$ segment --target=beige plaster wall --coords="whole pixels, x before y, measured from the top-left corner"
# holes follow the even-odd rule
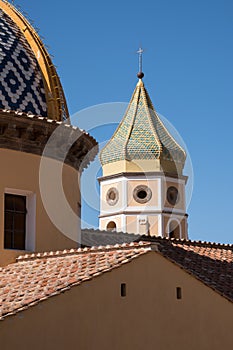
[[[161,170],[160,165],[160,161],[158,160],[136,160],[130,161],[122,160],[120,161],[114,162],[103,165],[103,176],[105,176],[117,174],[123,172],[133,172],[138,173],[138,172],[159,171]]]
[[[178,183],[178,182],[174,180],[175,181],[166,181],[164,184],[164,198],[163,202],[165,207],[170,208],[178,209],[186,211],[185,210],[185,185],[182,183]],[[178,189],[179,193],[179,200],[175,206],[171,205],[167,200],[167,189],[171,186],[175,187]]]
[[[147,233],[151,236],[158,236],[159,228],[159,224],[158,219],[159,221],[159,215],[146,215],[148,219],[149,229],[149,233]],[[136,215],[127,215],[126,218],[127,232],[130,233],[142,233],[143,235],[143,232],[138,232],[138,216]]]
[[[159,205],[158,196],[158,189],[159,187],[158,180],[129,180],[128,183],[128,206],[147,207],[149,211],[149,207],[152,206],[157,206]],[[152,192],[152,196],[150,200],[148,202],[143,204],[139,203],[134,199],[133,194],[134,189],[139,185],[143,185],[148,187],[150,188]]]
[[[100,229],[103,230],[107,230],[107,226],[109,222],[114,221],[116,224],[116,229],[117,231],[121,231],[122,229],[121,220],[121,216],[117,216],[117,215],[113,217],[111,217],[101,218],[100,221]]]
[[[14,261],[15,257],[23,253],[22,251],[4,250],[4,195],[6,188],[15,190],[28,191],[36,195],[36,229],[35,227],[36,238],[35,251],[42,251],[62,249],[76,247],[77,243],[63,235],[56,226],[54,226],[44,208],[40,194],[39,183],[39,173],[40,157],[36,155],[4,149],[0,149],[1,172],[0,181],[0,265],[4,265],[10,262]],[[76,214],[78,210],[78,203],[80,203],[79,179],[78,172],[68,165],[64,165],[63,172],[63,189],[69,204]],[[55,203],[56,201],[56,186],[55,184],[54,193]],[[77,221],[77,233],[80,228]],[[51,160],[52,163],[56,162],[55,160]],[[48,177],[51,176],[48,170]],[[60,206],[58,202],[56,206]],[[64,221],[67,219],[64,216]]]
[[[173,161],[159,160],[138,160],[134,159],[133,161],[122,160],[110,163],[103,165],[103,176],[106,176],[115,174],[123,172],[136,172],[134,173],[143,172],[147,172],[160,171],[175,174],[177,174],[182,175],[183,165],[178,163],[174,163]]]
[[[137,216],[133,215],[129,215],[131,216],[126,216],[126,222],[127,232],[130,233],[136,233],[137,231]]]
[[[151,252],[134,260],[128,264],[86,282],[79,286],[74,287],[58,296],[53,297],[13,316],[9,317],[0,323],[0,331],[1,349],[13,350],[18,349],[30,349],[32,345],[34,350],[60,350],[69,349],[92,350],[140,350],[144,349],[151,350],[157,349],[162,350],[208,350],[231,349],[233,342],[232,326],[233,322],[233,304],[157,253]],[[127,297],[120,297],[120,283],[126,283]],[[182,287],[182,300],[176,300],[176,287]]]
[[[170,215],[163,215],[163,219],[164,235],[165,237],[169,237],[168,228],[169,230],[168,224],[171,218],[172,220],[172,217],[174,221],[179,221],[181,229],[181,238],[185,238],[186,239],[188,238],[187,225],[187,218],[184,216],[177,217],[179,216],[174,217]]]
[[[122,182],[118,182],[109,184],[107,184],[103,182],[101,185],[101,210],[106,211],[120,211],[118,210],[122,209],[123,203],[123,195],[122,197],[123,186]],[[114,205],[109,205],[106,198],[107,193],[110,188],[115,188],[118,190],[119,196],[118,202]]]

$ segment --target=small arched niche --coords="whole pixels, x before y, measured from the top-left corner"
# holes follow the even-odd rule
[[[107,231],[111,231],[112,232],[116,231],[116,223],[114,221],[110,221],[107,225],[106,229],[107,227]]]
[[[168,234],[169,232],[169,238],[176,238],[176,239],[180,238],[180,225],[178,221],[174,220],[173,220],[171,221],[170,221],[169,225],[169,229]]]

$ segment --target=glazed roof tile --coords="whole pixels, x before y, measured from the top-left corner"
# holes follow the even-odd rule
[[[0,64],[0,79],[1,89],[0,108],[10,108],[13,110],[19,110],[45,116],[47,115],[47,110],[45,90],[42,74],[36,58],[26,38],[11,18],[0,8]]]
[[[171,135],[160,119],[154,108],[148,93],[141,79],[140,79],[135,89],[128,107],[124,116],[121,122],[110,140],[103,149],[100,154],[100,158],[102,165],[121,160],[152,159],[159,159],[174,160],[183,164],[185,161],[186,155],[184,151]]]
[[[18,258],[16,263],[12,264],[0,269],[0,319],[4,319],[5,317],[16,313],[52,296],[57,295],[73,286],[80,284],[97,276],[131,261],[131,260],[151,251],[151,244],[147,242],[134,243],[111,246],[74,249],[54,252],[49,252],[23,255]]]
[[[65,95],[58,75],[56,69],[46,48],[38,33],[38,29],[33,27],[29,20],[22,14],[18,7],[16,8],[13,3],[5,0],[0,0],[0,83],[1,87],[0,96],[0,108],[26,112],[30,112],[37,115],[42,115],[57,120],[63,120],[69,117]]]

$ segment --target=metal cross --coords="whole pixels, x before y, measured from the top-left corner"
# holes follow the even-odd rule
[[[137,52],[138,56],[139,54],[139,72],[142,72],[142,55],[144,51],[141,47],[140,47],[138,51]]]

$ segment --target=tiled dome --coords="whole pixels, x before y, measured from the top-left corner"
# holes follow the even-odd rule
[[[47,51],[44,46],[37,33],[26,19],[14,6],[7,2],[0,0],[0,109],[5,109],[15,111],[19,111],[47,117],[51,119],[62,120],[68,118],[68,112],[62,87],[58,76]]]
[[[25,37],[22,35],[20,30],[7,14],[6,15],[0,8],[0,81],[1,85],[0,100],[0,108],[17,111],[17,110],[43,116],[47,116],[47,109],[45,91],[42,75],[37,61]]]

